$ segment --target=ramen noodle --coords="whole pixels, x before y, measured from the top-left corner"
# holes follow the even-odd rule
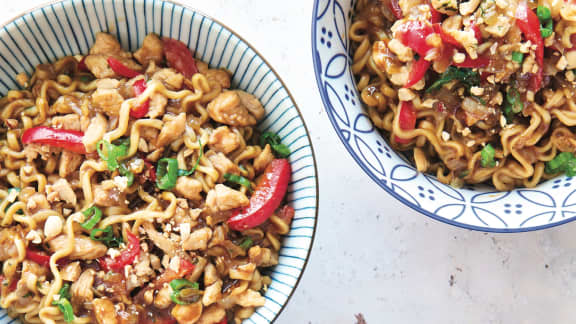
[[[572,127],[576,125],[576,104],[574,96],[576,87],[576,4],[572,1],[545,0],[536,2],[497,0],[493,1],[473,0],[462,2],[450,0],[359,0],[349,33],[352,43],[353,69],[362,100],[374,125],[385,133],[394,149],[405,152],[418,171],[434,174],[442,182],[458,187],[467,184],[486,183],[501,191],[510,190],[516,187],[532,187],[563,172],[570,176],[576,175],[576,137]]]
[[[87,56],[65,57],[51,64],[39,64],[31,77],[21,74],[16,78],[24,90],[11,90],[0,101],[0,117],[3,123],[0,140],[0,259],[2,266],[0,293],[0,306],[27,323],[239,323],[265,303],[264,295],[271,280],[265,269],[277,264],[282,235],[288,233],[294,210],[284,202],[291,171],[287,158],[290,152],[275,133],[259,133],[255,126],[266,112],[256,97],[243,91],[231,89],[230,73],[195,60],[189,49],[181,42],[151,34],[144,39],[142,47],[133,53],[125,51],[113,36],[99,32]]]

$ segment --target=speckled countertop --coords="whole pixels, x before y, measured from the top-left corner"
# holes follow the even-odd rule
[[[323,110],[314,79],[310,46],[311,0],[282,1],[278,0],[208,0],[204,1],[180,0],[220,20],[245,38],[266,57],[284,80],[297,102],[310,129],[319,165],[320,193],[320,207],[319,224],[311,259],[295,294],[279,319],[278,324],[326,324],[355,323],[354,314],[363,313],[368,324],[399,323],[570,323],[576,315],[576,223],[538,232],[518,234],[489,234],[459,229],[429,219],[405,207],[384,192],[366,176],[347,153],[337,138]],[[0,21],[6,21],[22,11],[46,2],[37,0],[1,0]]]

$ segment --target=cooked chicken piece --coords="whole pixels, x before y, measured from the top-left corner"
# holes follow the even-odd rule
[[[201,193],[203,189],[201,182],[191,177],[183,176],[178,177],[174,190],[177,194],[186,198],[194,201],[198,201],[202,199]]]
[[[204,284],[205,286],[209,286],[216,282],[218,280],[220,280],[217,269],[216,268],[212,263],[208,263],[205,268],[204,273]]]
[[[86,236],[82,235],[76,235],[74,239],[74,248],[70,255],[66,257],[72,260],[91,260],[99,258],[105,255],[108,248],[103,244],[97,241],[95,241]],[[53,252],[66,248],[68,241],[67,235],[62,234],[49,241],[50,250]]]
[[[82,140],[87,152],[94,152],[96,149],[96,145],[104,136],[106,132],[107,128],[107,121],[105,117],[101,114],[97,114],[94,118],[91,119],[90,124],[87,129]]]
[[[239,305],[243,307],[256,307],[263,306],[265,303],[266,299],[258,292],[248,289],[242,293],[233,297],[237,305]]]
[[[169,68],[165,68],[159,70],[152,75],[152,80],[158,80],[162,82],[167,89],[172,90],[179,90],[182,88],[184,77],[182,74],[178,73],[174,70]]]
[[[184,305],[177,305],[172,309],[171,314],[176,320],[180,324],[192,324],[196,323],[202,314],[202,301],[197,302],[192,304]]]
[[[227,125],[236,126],[253,126],[264,116],[265,112],[263,107],[256,97],[243,91],[237,90],[232,91],[225,91],[220,94],[213,100],[209,103],[207,107],[210,117],[216,121]]]
[[[99,184],[94,186],[93,190],[94,194],[94,203],[100,206],[107,207],[118,206],[124,203],[122,191],[118,188],[117,184],[112,180],[105,180]]]
[[[208,307],[203,310],[201,318],[200,318],[196,324],[210,324],[219,323],[226,315],[226,313],[225,308],[217,304]]]
[[[16,246],[14,243],[16,239],[23,240],[22,232],[19,226],[14,227],[6,228],[0,230],[0,261],[5,261],[11,258],[16,258],[18,255],[18,251]]]
[[[240,145],[240,139],[239,135],[230,130],[228,126],[221,126],[214,130],[210,136],[208,144],[211,149],[227,154],[237,149]]]
[[[110,34],[102,32],[100,32],[95,35],[95,42],[90,50],[89,54],[95,55],[117,56],[125,58],[131,58],[131,53],[124,51],[116,38]]]
[[[118,116],[121,105],[124,101],[124,97],[120,93],[118,89],[120,85],[119,81],[111,79],[103,79],[98,81],[98,87],[91,97],[91,101],[92,105],[96,111],[102,112],[110,116]]]
[[[154,93],[150,98],[149,107],[149,111],[146,115],[150,118],[156,118],[160,116],[164,115],[165,109],[166,106],[168,102],[167,98],[160,94],[156,93]]]
[[[54,184],[46,186],[47,200],[52,203],[59,201],[64,201],[72,205],[76,205],[77,201],[76,195],[69,182],[63,178],[59,178]]]
[[[215,169],[219,171],[220,175],[222,176],[227,173],[238,173],[238,167],[222,153],[220,151],[219,153],[209,152],[206,156],[213,165]]]
[[[81,105],[80,101],[77,97],[70,95],[62,95],[55,101],[51,108],[53,110],[57,113],[62,114],[70,114],[81,111],[80,105]]]
[[[158,139],[156,143],[156,147],[160,148],[166,145],[168,145],[173,141],[179,138],[183,134],[185,130],[186,120],[186,113],[180,113],[177,117],[165,116],[165,122],[158,137]]]
[[[152,223],[147,222],[147,223],[142,224],[148,236],[153,243],[159,248],[164,251],[164,253],[170,256],[174,256],[177,250],[178,250],[176,244],[168,238],[156,231]]]
[[[210,209],[214,211],[225,211],[245,206],[249,204],[249,200],[244,194],[239,191],[230,188],[222,184],[217,184],[214,189],[212,189],[208,192],[206,200],[206,206]]]
[[[145,66],[149,64],[151,60],[158,64],[162,63],[163,59],[163,43],[161,39],[155,34],[150,33],[146,36],[143,41],[142,47],[134,53],[134,57],[138,60],[138,62]]]
[[[76,305],[80,305],[88,302],[92,302],[94,296],[92,290],[94,282],[95,270],[93,269],[87,269],[81,274],[77,281],[72,284],[70,289],[71,295],[71,299],[72,303]]]
[[[23,151],[28,161],[32,161],[36,159],[40,155],[43,160],[49,159],[53,153],[61,151],[61,150],[48,145],[44,145],[36,144],[31,143],[24,146]]]
[[[249,251],[249,256],[250,262],[255,264],[258,266],[267,267],[275,265],[278,263],[278,258],[276,254],[273,254],[271,250],[267,248],[262,248],[259,246],[252,246]]]
[[[274,158],[271,148],[269,144],[265,145],[265,149],[261,152],[259,156],[254,159],[254,168],[257,173],[264,171],[267,166],[271,163]]]
[[[79,166],[80,166],[83,160],[83,156],[79,154],[64,150],[61,155],[60,158],[59,172],[59,176],[64,178],[76,171],[79,170]]]
[[[80,262],[76,261],[68,264],[63,267],[60,273],[62,277],[63,280],[68,281],[74,282],[75,281],[80,277],[81,271]]]
[[[246,280],[251,281],[253,277],[254,273],[256,269],[256,265],[252,263],[245,263],[247,264],[243,264],[230,268],[229,275],[230,279]]]
[[[33,214],[41,210],[46,210],[51,209],[51,207],[45,195],[40,193],[37,193],[33,194],[28,198],[26,208],[28,213]]]
[[[88,55],[85,59],[85,64],[89,71],[93,74],[99,79],[119,77],[112,69],[108,63],[108,60],[111,55],[101,54],[103,55]],[[138,64],[130,59],[112,55],[114,58],[130,69],[139,71],[143,68]]]
[[[222,89],[226,89],[230,88],[231,83],[230,80],[230,75],[226,70],[222,69],[208,69],[207,71],[203,73],[206,77],[209,82],[212,82],[218,84]]]
[[[208,306],[216,302],[220,299],[221,299],[222,293],[221,295],[222,283],[223,285],[222,280],[219,279],[214,283],[211,285],[206,287],[202,298],[202,302],[204,306]]]
[[[80,117],[79,115],[72,113],[71,114],[67,114],[62,116],[56,116],[52,117],[52,126],[55,128],[59,128],[69,130],[74,130],[79,131],[81,130]]]
[[[209,227],[206,227],[193,231],[187,239],[182,242],[182,248],[185,250],[205,250],[212,235],[212,231]]]
[[[154,306],[157,308],[161,309],[165,309],[170,306],[173,302],[172,302],[170,297],[171,293],[171,289],[170,287],[166,285],[158,291],[158,292],[154,299]]]
[[[94,315],[96,319],[98,324],[117,324],[118,322],[117,316],[115,311],[114,304],[108,299],[101,298],[97,298],[92,302]]]

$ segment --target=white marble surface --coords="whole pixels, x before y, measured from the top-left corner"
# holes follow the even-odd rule
[[[245,38],[268,59],[286,83],[303,113],[311,133],[319,166],[320,190],[320,212],[315,244],[308,266],[297,290],[277,323],[329,324],[354,323],[354,314],[362,312],[369,324],[394,323],[572,323],[576,313],[576,223],[540,232],[517,234],[488,234],[459,229],[429,219],[405,207],[386,194],[365,175],[349,156],[337,138],[322,107],[314,79],[310,46],[312,0],[208,0],[204,1],[180,0],[220,20]],[[21,12],[45,2],[36,0],[1,0],[0,21],[5,21]]]

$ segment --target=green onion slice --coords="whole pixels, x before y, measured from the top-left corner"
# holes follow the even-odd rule
[[[567,152],[563,152],[559,154],[554,158],[546,163],[545,172],[548,173],[556,173],[565,172],[567,176],[571,177],[576,176],[576,157],[573,153]]]
[[[515,51],[513,52],[512,53],[512,60],[520,64],[523,62],[524,54],[520,52]]]
[[[251,182],[246,178],[242,176],[234,174],[227,173],[223,175],[224,179],[232,183],[240,185],[245,187],[250,190],[252,189]]]
[[[481,154],[481,163],[482,167],[489,168],[493,168],[496,164],[496,163],[494,159],[495,155],[495,150],[492,146],[491,144],[488,144],[482,149]]]
[[[81,227],[87,230],[92,230],[100,221],[102,217],[102,212],[98,207],[94,206],[92,206],[81,213],[86,217],[90,217],[81,224]]]
[[[134,182],[134,173],[129,170],[124,163],[119,165],[119,172],[121,176],[125,176],[127,179],[127,186],[130,187]]]
[[[100,140],[97,144],[97,151],[102,160],[106,161],[108,169],[112,171],[116,170],[120,165],[118,160],[124,157],[128,154],[129,140],[127,139],[120,139],[114,142],[117,144],[113,144],[105,140]]]
[[[195,163],[194,167],[190,170],[189,171],[187,170],[179,169],[178,172],[178,176],[188,176],[193,174],[196,170],[200,163],[200,161],[203,155],[203,148],[201,140],[199,138],[198,143],[199,141],[200,150],[199,155]]]
[[[112,248],[119,247],[122,242],[122,237],[115,237],[113,231],[112,226],[108,226],[103,229],[96,228],[92,230],[90,234],[90,238],[95,241],[99,241],[104,243],[107,247]]]
[[[289,148],[285,145],[281,143],[281,138],[277,134],[270,132],[266,132],[261,135],[260,140],[260,146],[265,147],[266,144],[269,144],[277,157],[284,158],[288,157],[291,153]]]
[[[197,282],[192,282],[186,279],[174,279],[169,284],[173,291],[170,296],[171,300],[176,304],[183,305],[189,304],[192,302],[186,300],[182,300],[182,296],[188,299],[190,297],[195,297],[200,295],[199,286]]]
[[[243,249],[246,250],[250,248],[253,244],[254,243],[252,239],[250,237],[246,237],[239,246]]]
[[[536,11],[537,15],[537,16],[542,23],[543,23],[551,19],[551,13],[550,9],[544,6],[538,6]]]
[[[71,304],[69,300],[71,298],[70,291],[70,285],[66,282],[59,291],[59,296],[58,300],[55,300],[51,303],[56,306],[57,306],[62,313],[64,317],[65,322],[69,323],[75,320],[74,312]]]

